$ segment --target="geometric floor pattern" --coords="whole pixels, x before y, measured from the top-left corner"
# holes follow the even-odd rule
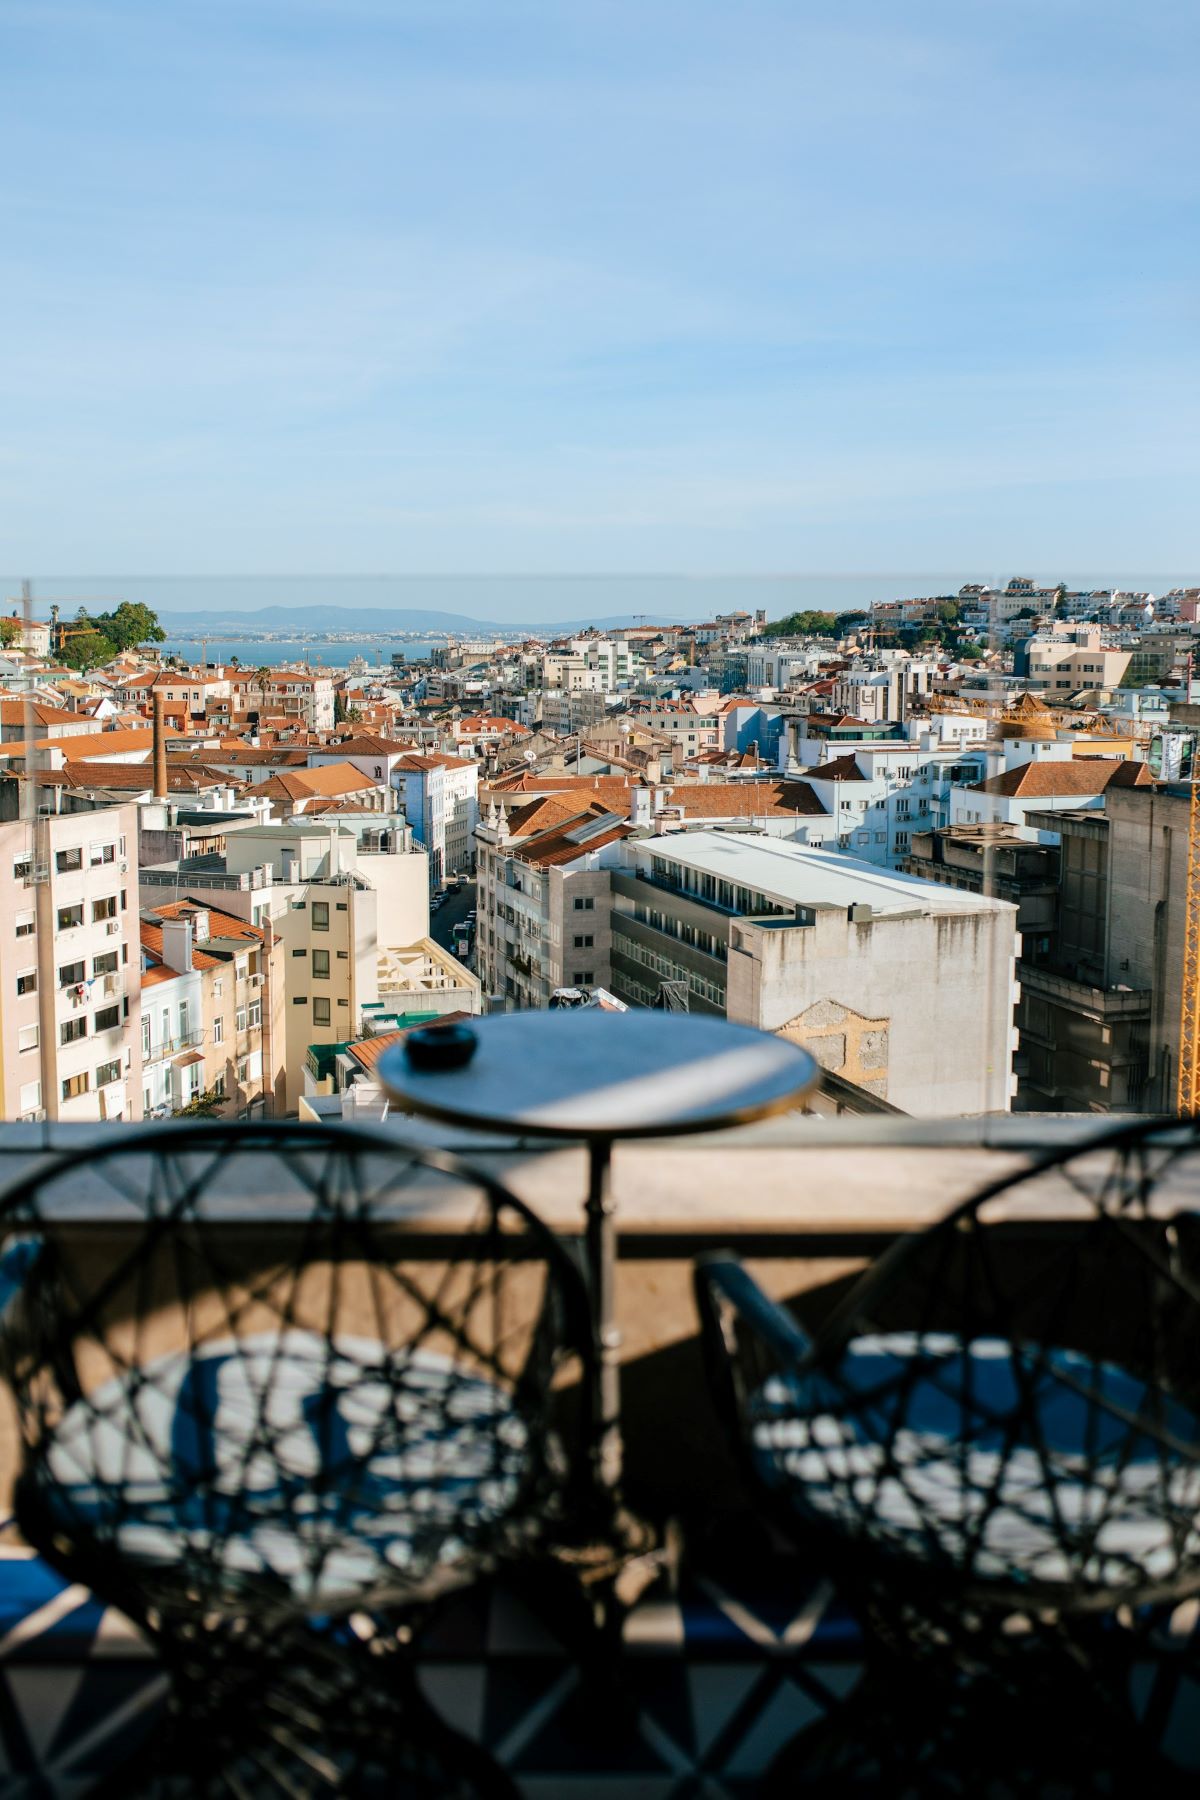
[[[787,1558],[773,1557],[773,1575],[760,1584],[699,1573],[684,1576],[673,1599],[646,1601],[628,1616],[619,1655],[597,1667],[583,1668],[515,1590],[501,1586],[479,1588],[457,1602],[422,1643],[422,1681],[430,1697],[451,1723],[484,1743],[512,1775],[528,1800],[749,1800],[779,1751],[851,1692],[861,1675],[858,1632],[825,1583],[811,1575],[801,1580]]]
[[[98,1604],[86,1588],[69,1586],[29,1551],[18,1548],[0,1549],[0,1792],[6,1800],[77,1800],[132,1756],[155,1721],[167,1685],[148,1647],[121,1614]]]
[[[776,1556],[772,1575],[759,1584],[699,1573],[686,1576],[671,1599],[649,1599],[630,1612],[618,1654],[583,1668],[520,1592],[500,1584],[482,1586],[446,1605],[420,1647],[421,1677],[429,1696],[450,1722],[484,1743],[513,1774],[525,1800],[747,1800],[779,1749],[851,1690],[859,1675],[857,1631],[822,1581],[800,1579]],[[100,1607],[85,1589],[68,1587],[28,1550],[0,1548],[0,1794],[7,1800],[78,1800],[129,1760],[154,1722],[166,1687],[152,1654],[120,1615]]]
[[[585,1664],[568,1647],[572,1634],[547,1624],[548,1609],[512,1583],[483,1584],[443,1606],[418,1646],[422,1684],[447,1720],[483,1744],[509,1770],[526,1800],[752,1800],[779,1752],[851,1694],[862,1674],[858,1628],[823,1579],[778,1551],[754,1567],[743,1558],[684,1571],[672,1596],[650,1595],[628,1615],[617,1652]],[[118,1778],[156,1722],[166,1684],[152,1653],[121,1615],[100,1606],[85,1589],[67,1586],[27,1549],[0,1546],[0,1800],[81,1800],[103,1779]],[[1200,1778],[1200,1601],[1164,1611],[1131,1682],[1133,1708],[1171,1765]]]

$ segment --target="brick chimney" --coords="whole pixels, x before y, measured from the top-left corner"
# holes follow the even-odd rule
[[[153,692],[153,750],[154,798],[165,801],[168,797],[166,743],[164,713],[164,693],[156,686]]]

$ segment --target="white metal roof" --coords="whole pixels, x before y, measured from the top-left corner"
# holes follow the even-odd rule
[[[993,912],[1010,903],[882,869],[851,856],[764,836],[721,831],[689,831],[630,841],[627,848],[641,860],[644,854],[656,854],[692,868],[750,888],[785,903],[807,906],[868,904],[877,915],[910,913],[916,910],[939,913]]]

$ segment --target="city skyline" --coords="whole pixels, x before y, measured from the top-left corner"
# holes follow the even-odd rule
[[[188,621],[211,621],[210,631],[219,634],[220,622],[244,617],[248,626],[267,609],[287,608],[305,632],[323,623],[338,632],[386,628],[382,614],[394,613],[401,628],[408,613],[442,612],[479,625],[577,626],[620,618],[684,622],[736,610],[765,610],[771,620],[804,610],[852,612],[883,600],[954,594],[968,581],[1001,586],[1013,575],[1026,575],[1049,587],[1061,579],[1074,589],[1164,593],[1196,584],[1195,572],[1083,571],[1055,566],[1053,574],[1044,568],[902,572],[738,574],[726,571],[691,576],[669,571],[654,573],[456,574],[196,576],[166,575],[41,576],[30,580],[33,612],[43,616],[54,603],[68,616],[79,609],[127,600],[149,605],[176,634],[188,632]],[[18,604],[24,577],[0,575],[0,603]],[[380,616],[367,625],[354,624],[364,610]],[[319,621],[306,611],[316,605],[324,609]]]

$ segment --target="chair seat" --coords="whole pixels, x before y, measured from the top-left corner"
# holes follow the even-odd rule
[[[989,1583],[1066,1589],[1120,1592],[1133,1597],[1191,1576],[1200,1585],[1200,1425],[1188,1409],[1118,1366],[1071,1351],[1019,1345],[994,1337],[963,1342],[953,1335],[898,1332],[852,1338],[835,1367],[768,1379],[751,1402],[754,1456],[764,1477],[796,1504],[885,1550]]]
[[[323,1611],[420,1584],[463,1557],[515,1507],[531,1463],[529,1433],[507,1394],[493,1382],[428,1349],[389,1353],[376,1341],[287,1330],[212,1343],[133,1367],[71,1406],[57,1425],[38,1473],[40,1492],[57,1528],[110,1543],[121,1561],[148,1573],[177,1571],[217,1601],[263,1579],[309,1611]]]

